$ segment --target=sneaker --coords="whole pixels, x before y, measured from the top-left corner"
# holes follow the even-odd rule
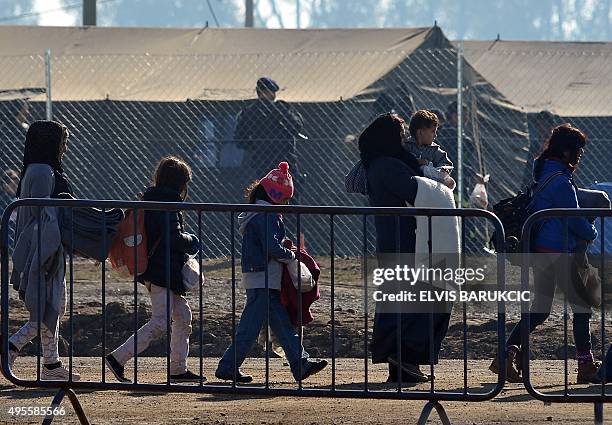
[[[431,379],[429,376],[422,373],[419,366],[414,364],[406,363],[402,362],[401,366],[402,372],[402,382],[411,383],[420,383],[427,382]],[[397,382],[397,369],[399,366],[399,364],[394,358],[390,357],[387,360],[390,366],[390,373],[387,382]],[[391,376],[392,372],[395,372],[395,376]]]
[[[327,361],[323,359],[315,359],[307,358],[302,360],[301,380],[304,380],[313,375],[319,372],[323,369],[328,365]],[[300,380],[298,376],[297,377],[298,370],[293,371],[293,375],[296,381]]]
[[[238,369],[236,372],[236,383],[251,383],[253,379],[251,375],[244,374]],[[228,373],[223,372],[217,369],[215,373],[215,377],[221,380],[226,380],[233,381],[234,377],[232,372]]]
[[[190,382],[195,382],[199,383],[201,378],[202,382],[206,382],[206,378],[202,376],[195,374],[188,370],[184,373],[180,374],[170,375],[170,381],[175,383]]]
[[[580,363],[578,366],[577,384],[601,384],[601,377],[597,374],[601,366],[601,361],[592,361],[585,363]]]
[[[122,383],[131,383],[131,380],[125,377],[124,372],[124,368],[115,358],[112,354],[108,354],[105,358],[105,362],[109,369],[113,374],[118,381]]]
[[[506,381],[510,383],[522,383],[523,381],[521,375],[521,366],[520,359],[521,353],[518,347],[514,346],[515,348],[508,350],[506,354]],[[489,370],[496,374],[499,374],[499,358],[496,356],[490,365]]]
[[[68,381],[70,376],[70,372],[61,362],[59,366],[52,369],[50,369],[45,365],[43,365],[41,375],[41,380],[50,381]],[[73,371],[72,374],[72,381],[80,381],[80,374]]]

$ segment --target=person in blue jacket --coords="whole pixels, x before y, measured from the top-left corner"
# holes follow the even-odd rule
[[[303,380],[319,372],[327,366],[327,360],[310,358],[293,326],[287,309],[280,300],[283,265],[295,260],[295,254],[283,245],[286,235],[282,214],[276,213],[249,212],[238,215],[239,231],[242,236],[241,254],[242,286],[246,293],[246,303],[238,325],[235,330],[235,338],[225,352],[220,360],[215,374],[216,378],[223,380],[233,380],[238,383],[249,383],[253,380],[252,376],[242,373],[240,369],[267,320],[285,353],[295,381]],[[294,195],[293,177],[289,171],[289,164],[283,161],[260,180],[256,180],[245,190],[249,204],[266,205],[286,205]]]
[[[600,383],[597,373],[600,363],[593,358],[589,323],[592,313],[590,306],[578,297],[568,276],[568,254],[585,249],[587,244],[597,237],[596,228],[584,217],[570,217],[567,221],[567,242],[565,239],[564,218],[549,218],[535,224],[532,234],[534,286],[530,311],[529,330],[531,332],[546,320],[551,311],[556,287],[560,287],[566,294],[573,311],[573,329],[578,365],[577,383]],[[563,124],[554,128],[549,139],[544,145],[544,149],[534,163],[534,179],[537,185],[542,185],[540,190],[534,194],[533,212],[553,208],[579,208],[576,186],[572,177],[578,166],[586,145],[586,136],[581,130],[569,124]],[[506,344],[507,355],[506,368],[508,382],[522,382],[520,360],[521,320],[510,334]],[[499,365],[496,358],[489,368],[498,374]]]

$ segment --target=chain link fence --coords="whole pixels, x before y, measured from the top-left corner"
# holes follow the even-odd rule
[[[418,49],[408,52],[339,52],[299,54],[257,55],[129,55],[53,56],[50,63],[52,116],[68,126],[72,134],[64,165],[78,197],[100,199],[132,199],[147,186],[157,160],[170,153],[186,159],[195,172],[188,199],[195,202],[244,202],[244,188],[286,158],[296,178],[296,203],[307,205],[368,205],[366,196],[344,192],[344,177],[359,158],[357,143],[360,132],[379,114],[393,110],[406,119],[417,109],[435,109],[442,120],[437,139],[458,169],[461,165],[463,178],[462,205],[467,207],[476,182],[489,173],[488,206],[514,193],[529,181],[530,158],[540,149],[547,131],[541,123],[544,116],[550,126],[569,120],[585,130],[592,142],[577,175],[581,187],[597,181],[612,181],[612,172],[606,166],[612,158],[610,134],[612,119],[607,115],[596,116],[588,100],[574,97],[571,81],[563,87],[563,67],[569,59],[576,65],[578,53],[568,59],[565,52],[533,52],[544,75],[524,74],[524,55],[496,52],[499,60],[484,60],[467,46],[459,73],[457,49]],[[45,56],[0,57],[0,66],[7,70],[0,85],[0,120],[3,126],[0,169],[4,170],[3,203],[10,201],[11,176],[19,172],[27,123],[46,117],[46,107]],[[203,218],[206,257],[219,257],[229,255],[229,217],[211,214]],[[336,221],[336,254],[350,256],[360,254],[361,222],[357,219],[339,216]],[[537,111],[533,104],[517,104],[516,98],[527,103],[541,92],[541,99],[565,86],[557,101],[572,102],[575,111],[584,105],[584,116],[557,116]],[[326,253],[327,224],[308,216],[301,223],[306,245],[312,253]],[[255,100],[255,82],[262,76],[274,77],[281,66],[284,70],[277,101],[273,104]],[[485,223],[474,220],[468,224],[467,248],[476,253],[482,253],[490,235]],[[612,75],[612,56],[582,70],[596,80]],[[456,104],[461,87],[463,163],[458,165]],[[285,87],[303,87],[323,100],[305,102],[284,94]],[[347,99],[324,96],[340,85],[360,94]],[[11,75],[28,75],[29,88],[11,80]],[[393,64],[377,75],[376,64]],[[289,218],[289,229],[295,237],[295,218]],[[222,71],[211,74],[210,70],[228,70],[224,79]],[[364,75],[371,76],[364,89]],[[520,82],[530,80],[527,89]],[[371,227],[370,244],[375,241]]]

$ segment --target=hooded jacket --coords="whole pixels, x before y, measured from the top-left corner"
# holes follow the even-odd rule
[[[169,243],[170,253],[170,273],[169,288],[176,293],[183,296],[186,292],[182,280],[182,269],[189,256],[197,252],[197,238],[189,233],[184,232],[183,216],[180,211],[168,211],[169,240],[166,239],[166,211],[159,211],[147,210],[145,214],[145,229],[147,237],[147,250],[150,255],[147,270],[138,277],[141,283],[148,282],[163,287],[167,287],[166,247]],[[163,187],[150,187],[144,192],[143,201],[180,202],[184,202],[177,190]]]
[[[278,261],[287,261],[296,257],[291,250],[285,248],[282,244],[286,234],[281,214],[275,213],[268,213],[251,212],[240,214],[238,218],[239,231],[242,236],[241,259],[242,285],[245,289],[266,288],[265,271],[268,266],[268,288],[280,290],[281,286],[282,264]],[[258,199],[257,205],[272,205],[267,202]]]

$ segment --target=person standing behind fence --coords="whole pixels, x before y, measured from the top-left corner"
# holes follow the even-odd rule
[[[457,139],[458,131],[458,125],[457,102],[453,101],[448,104],[446,111],[444,124],[439,127],[437,134],[437,141],[448,153],[450,160],[455,164],[455,168],[451,174],[454,180],[458,182],[458,177],[457,172],[459,166],[458,159],[458,143]],[[471,192],[478,180],[476,174],[480,172],[478,157],[475,143],[473,139],[465,133],[465,126],[462,138],[463,148],[462,152],[463,178],[463,192],[462,199],[466,207]],[[463,121],[467,124],[467,108],[463,107]],[[480,174],[484,175],[484,171]]]
[[[242,238],[242,255],[241,259],[242,275],[242,285],[246,291],[246,304],[236,331],[235,342],[228,347],[219,363],[215,375],[218,379],[231,380],[241,383],[250,383],[253,377],[242,373],[239,369],[256,340],[265,321],[269,310],[270,327],[284,351],[296,381],[305,379],[326,367],[328,361],[309,359],[293,326],[287,308],[281,303],[280,294],[283,265],[295,259],[295,255],[291,250],[284,247],[282,243],[285,238],[285,228],[281,213],[241,213],[238,219]],[[271,170],[263,179],[254,181],[247,189],[246,196],[250,204],[264,205],[285,204],[295,195],[293,181],[287,162],[281,162],[276,169]]]
[[[206,379],[188,370],[187,361],[189,350],[189,337],[191,333],[192,312],[185,297],[186,293],[181,272],[190,255],[196,254],[201,248],[199,239],[195,235],[184,232],[183,217],[181,211],[151,211],[145,211],[145,227],[149,257],[147,270],[137,278],[148,288],[152,307],[151,319],[137,331],[137,353],[144,351],[152,341],[162,336],[167,330],[167,310],[169,309],[171,320],[170,349],[170,382],[198,382]],[[188,164],[176,157],[170,156],[161,159],[156,168],[151,187],[147,188],[143,197],[143,201],[172,202],[184,202],[188,193],[188,185],[192,178],[192,171]],[[124,376],[124,366],[134,355],[134,334],[123,344],[105,357],[106,363],[111,371],[120,382],[131,382]],[[170,251],[169,264],[166,264],[166,248],[169,244]],[[167,291],[171,291],[169,296],[170,306],[167,306]],[[169,225],[169,239],[166,238]],[[170,276],[169,282],[166,275]]]
[[[542,146],[549,137],[553,128],[558,118],[549,111],[543,110],[536,114],[528,125],[529,135],[529,145],[526,164],[524,171],[524,175],[522,179],[523,186],[533,184],[533,170],[534,162],[536,158],[542,150]]]
[[[568,275],[568,254],[576,252],[585,241],[593,241],[597,235],[596,228],[585,218],[576,217],[567,219],[568,229],[567,250],[565,243],[564,219],[560,218],[551,218],[543,220],[536,225],[532,234],[534,282],[534,290],[530,312],[530,333],[547,319],[551,312],[556,286],[565,292],[573,311],[573,329],[578,365],[577,383],[598,383],[597,370],[601,364],[593,356],[589,323],[592,313],[590,306],[578,296]],[[567,123],[554,128],[543,152],[539,155],[534,164],[534,178],[538,185],[548,182],[534,197],[533,211],[554,208],[579,208],[576,187],[573,180],[573,174],[578,166],[586,144],[586,135],[580,130]],[[506,377],[509,382],[522,382],[520,361],[521,327],[522,319],[514,328],[506,342],[507,357],[506,368]],[[489,368],[495,373],[499,372],[499,363],[496,358]]]
[[[247,169],[251,168],[252,176],[258,176],[262,175],[282,161],[287,160],[294,168],[294,175],[296,175],[299,168],[295,142],[303,126],[303,117],[286,102],[276,99],[276,94],[279,90],[278,84],[269,77],[262,77],[257,80],[256,91],[258,99],[240,112],[237,121],[234,138],[239,147],[244,149],[247,162]]]
[[[42,325],[40,329],[43,359],[43,365],[40,378],[44,380],[69,380],[70,373],[60,360],[58,349],[60,322],[66,308],[65,254],[61,241],[57,207],[23,207],[18,209],[16,230],[15,234],[16,242],[13,254],[13,269],[10,280],[13,288],[17,290],[30,314],[30,320],[9,338],[9,367],[12,367],[22,348],[38,335],[38,322]],[[16,194],[18,198],[56,198],[61,193],[72,193],[71,189],[64,171],[62,161],[67,149],[69,131],[63,124],[53,121],[35,121],[27,130],[21,175]],[[80,380],[80,375],[74,371],[71,377],[73,381]]]

